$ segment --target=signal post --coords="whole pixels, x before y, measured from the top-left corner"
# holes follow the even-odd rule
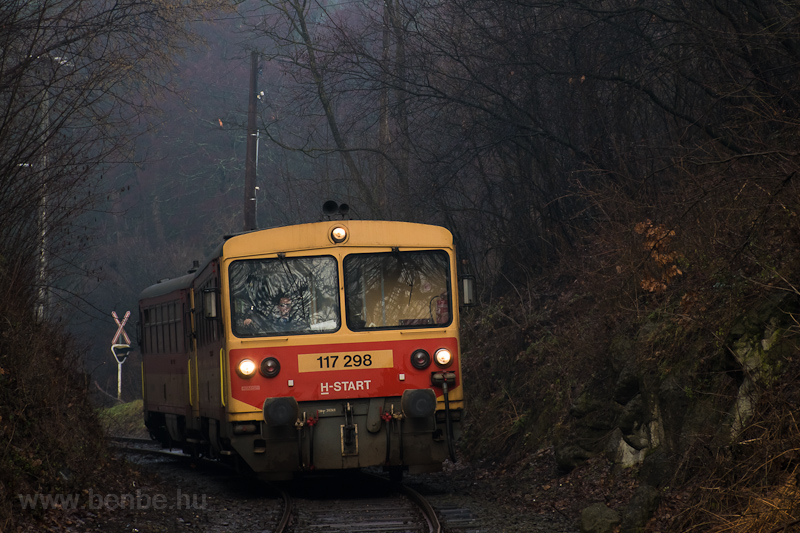
[[[130,345],[131,341],[124,328],[130,316],[130,311],[127,311],[121,322],[115,311],[112,311],[112,316],[118,326],[117,331],[112,340],[111,350],[118,365],[118,371],[117,376],[118,380],[117,393],[118,400],[121,401],[122,364],[126,361],[129,354],[132,349]],[[120,336],[124,337],[125,343],[120,343]]]

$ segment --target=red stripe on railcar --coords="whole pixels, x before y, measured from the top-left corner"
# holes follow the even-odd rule
[[[410,358],[412,352],[418,349],[425,349],[433,357],[435,351],[441,348],[450,350],[454,358],[448,369],[456,372],[456,387],[461,383],[458,373],[458,344],[455,338],[432,339],[278,347],[235,349],[230,351],[231,392],[234,398],[261,410],[265,397],[293,396],[299,401],[310,401],[393,396],[401,396],[406,389],[431,388],[430,374],[441,369],[433,363],[426,370],[418,370],[411,365]],[[266,378],[257,372],[252,378],[242,378],[236,372],[237,364],[248,357],[258,365],[267,357],[275,357],[280,363],[282,371],[274,378]],[[378,353],[377,362],[387,351],[391,353],[391,367],[373,368],[364,365],[364,356]],[[339,369],[337,365],[347,363],[346,355],[350,356],[350,366]],[[360,365],[355,367],[355,356],[359,356]],[[312,362],[319,366],[312,369]]]

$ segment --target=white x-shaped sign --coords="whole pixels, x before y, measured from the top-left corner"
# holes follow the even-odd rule
[[[130,338],[125,331],[124,327],[128,320],[130,316],[130,311],[127,311],[121,323],[115,311],[112,311],[112,315],[114,319],[118,326],[118,329],[111,343],[116,345],[121,334],[123,336],[127,344],[131,344]]]

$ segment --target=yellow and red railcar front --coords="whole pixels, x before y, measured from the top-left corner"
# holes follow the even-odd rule
[[[460,431],[464,402],[460,363],[457,278],[453,237],[445,228],[410,223],[369,221],[340,221],[275,228],[237,236],[225,241],[219,258],[221,315],[224,341],[220,354],[221,401],[225,406],[227,419],[218,433],[254,470],[270,478],[286,477],[299,470],[355,468],[380,465],[417,471],[437,470],[453,450]]]

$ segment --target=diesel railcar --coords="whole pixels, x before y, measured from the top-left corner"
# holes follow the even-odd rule
[[[288,479],[297,472],[384,466],[396,477],[403,472],[438,471],[447,457],[454,458],[454,444],[460,434],[464,408],[459,331],[459,284],[452,233],[441,227],[401,222],[336,220],[259,230],[226,238],[210,259],[186,275],[154,284],[141,293],[139,305],[139,342],[141,350],[145,423],[152,436],[168,446],[245,463],[252,471],[267,479]],[[465,279],[461,289],[470,300],[471,283]]]

